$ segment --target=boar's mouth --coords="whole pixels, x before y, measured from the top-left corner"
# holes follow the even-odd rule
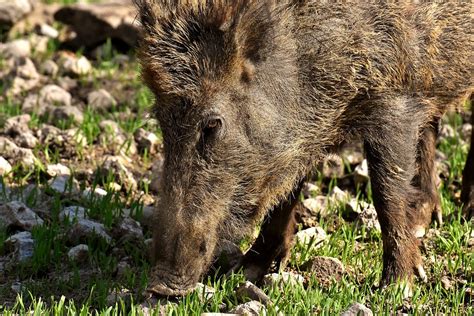
[[[167,270],[161,268],[155,267],[152,272],[152,279],[150,280],[150,284],[147,289],[149,293],[160,296],[184,296],[188,294],[194,290],[198,281],[194,279],[196,278],[177,274],[175,271]]]

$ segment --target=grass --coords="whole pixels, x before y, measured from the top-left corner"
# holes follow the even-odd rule
[[[72,223],[60,220],[58,214],[66,206],[77,205],[86,207],[88,218],[95,219],[111,229],[123,218],[125,210],[129,208],[132,217],[139,220],[150,196],[148,186],[152,162],[158,157],[152,153],[128,154],[133,160],[133,170],[142,175],[138,191],[123,190],[117,192],[109,189],[104,197],[86,196],[70,192],[58,193],[48,188],[49,177],[44,170],[47,164],[60,163],[70,166],[79,180],[81,190],[98,187],[110,188],[114,177],[100,177],[88,176],[87,170],[98,166],[100,158],[111,150],[107,144],[101,144],[99,139],[104,133],[113,138],[111,131],[102,131],[99,125],[105,119],[117,122],[129,142],[139,127],[160,135],[159,127],[148,115],[153,99],[150,91],[142,85],[137,75],[138,67],[132,56],[132,61],[122,70],[114,62],[115,53],[108,43],[102,60],[97,61],[92,75],[78,79],[80,87],[91,88],[111,87],[112,94],[122,95],[116,108],[107,113],[101,113],[85,108],[83,123],[76,125],[72,122],[55,123],[63,130],[77,128],[87,141],[85,146],[77,144],[71,148],[52,143],[40,144],[33,150],[41,162],[32,171],[16,165],[11,173],[0,179],[0,201],[20,200],[36,211],[41,211],[46,224],[31,231],[36,244],[32,259],[21,264],[11,263],[4,241],[14,232],[0,226],[0,272],[0,311],[1,315],[31,314],[38,315],[87,315],[144,314],[137,304],[143,300],[142,293],[147,286],[150,267],[145,244],[116,240],[109,244],[98,238],[91,238],[81,241],[89,245],[90,253],[85,263],[70,262],[66,255],[72,246],[68,233]],[[368,306],[378,315],[390,315],[398,311],[416,315],[435,314],[473,315],[472,297],[465,290],[474,286],[473,273],[474,257],[471,244],[473,232],[472,223],[462,221],[459,203],[459,184],[468,146],[457,135],[441,139],[438,147],[445,155],[449,173],[440,189],[445,225],[434,231],[423,242],[423,258],[430,281],[426,284],[416,283],[412,299],[404,299],[401,287],[393,286],[381,291],[377,287],[382,268],[382,245],[380,232],[357,228],[353,223],[345,221],[345,208],[338,204],[331,204],[331,216],[319,219],[319,223],[331,235],[319,246],[298,244],[293,248],[288,265],[289,270],[299,272],[303,264],[314,256],[330,256],[340,259],[348,271],[340,282],[322,285],[310,274],[304,286],[288,284],[278,287],[264,289],[273,302],[268,311],[271,316],[279,311],[286,315],[305,315],[309,313],[329,315],[340,313],[356,301]],[[200,293],[192,293],[168,307],[167,315],[198,315],[204,312],[219,312],[224,305],[227,311],[241,303],[234,290],[245,280],[241,272],[227,277],[208,276],[203,282],[217,290],[211,299],[203,301]],[[6,119],[22,113],[19,100],[3,99],[0,103],[0,132]],[[112,290],[130,289],[131,299],[111,303],[108,297]],[[445,122],[458,131],[462,121],[459,113],[447,117]],[[353,196],[371,202],[371,189],[357,189]],[[30,127],[36,130],[48,122],[47,118],[34,115]],[[46,56],[52,56],[57,46],[53,42]],[[18,281],[21,286],[18,294],[11,289]],[[151,238],[150,229],[144,228],[145,238]],[[444,277],[451,281],[451,288],[443,284]],[[126,257],[126,268],[120,268],[122,259]],[[338,182],[334,180],[327,185],[328,190]],[[325,185],[321,176],[315,182]],[[41,61],[45,56],[36,56]]]

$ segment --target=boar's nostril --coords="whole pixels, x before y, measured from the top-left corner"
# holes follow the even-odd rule
[[[203,241],[200,246],[199,251],[202,255],[206,254],[207,246],[206,247],[206,243],[207,242]]]

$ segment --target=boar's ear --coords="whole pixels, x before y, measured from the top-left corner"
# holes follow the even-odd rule
[[[253,63],[257,63],[265,59],[269,54],[274,44],[274,38],[278,24],[278,9],[274,0],[248,0],[245,8],[241,13],[236,22],[235,27],[236,40],[239,51],[243,56]]]

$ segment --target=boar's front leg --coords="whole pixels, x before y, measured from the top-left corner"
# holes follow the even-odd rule
[[[365,149],[369,165],[369,171],[371,179],[374,203],[382,230],[383,248],[383,271],[381,285],[385,286],[395,281],[404,279],[410,281],[415,270],[423,280],[427,278],[422,266],[422,261],[417,240],[414,234],[414,223],[409,219],[416,216],[415,201],[420,195],[419,189],[412,185],[412,180],[415,174],[417,147],[419,136],[419,130],[423,123],[423,109],[403,98],[393,98],[365,108],[363,124],[365,128],[363,132]]]
[[[295,209],[303,184],[302,180],[286,199],[281,202],[268,213],[261,227],[260,233],[252,247],[246,254],[243,260],[242,264],[246,278],[251,281],[259,281],[270,268],[275,261],[278,266],[284,264],[288,257],[296,227],[295,216]]]
[[[461,199],[464,204],[464,214],[467,219],[473,218],[474,214],[474,145],[474,128],[471,134],[471,142],[470,149],[466,163],[463,173],[463,185]],[[471,103],[472,107],[471,120],[472,125],[474,126],[474,108],[473,99],[471,96]]]

